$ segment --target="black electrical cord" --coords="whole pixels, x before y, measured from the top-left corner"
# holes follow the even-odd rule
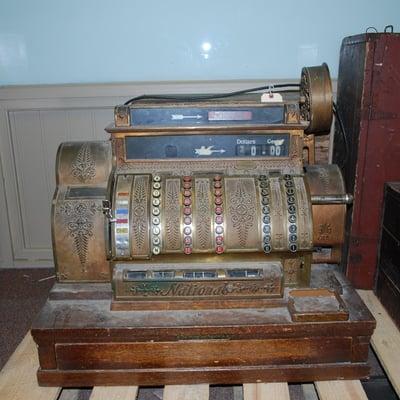
[[[141,100],[162,100],[185,101],[201,101],[219,99],[232,97],[250,93],[255,92],[262,90],[269,90],[272,92],[276,92],[275,88],[284,88],[295,87],[297,88],[301,85],[297,83],[288,83],[284,84],[274,84],[241,90],[232,92],[224,93],[197,95],[141,95],[130,99],[123,104],[128,105]],[[298,92],[298,90],[284,89],[286,90],[279,90],[279,92]]]
[[[340,113],[337,106],[335,102],[333,102],[333,111],[339,126],[339,130],[342,136],[343,141],[345,149],[344,157],[342,159],[339,165],[342,169],[347,163],[349,152],[349,145],[343,122],[341,118]]]

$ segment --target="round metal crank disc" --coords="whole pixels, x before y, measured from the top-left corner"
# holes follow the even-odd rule
[[[310,121],[306,133],[329,132],[332,121],[332,108],[333,104],[332,91],[332,86],[329,71],[327,64],[323,63],[321,66],[305,67],[302,70],[300,88],[300,108],[301,116],[304,121]]]

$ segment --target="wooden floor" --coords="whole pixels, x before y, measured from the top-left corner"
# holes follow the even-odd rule
[[[76,390],[70,389],[39,387],[36,382],[36,372],[38,365],[36,347],[29,333],[28,333],[0,373],[0,400],[36,400],[77,399]],[[372,338],[372,345],[394,388],[400,398],[400,333],[374,294],[370,291],[359,291],[359,293],[377,320],[377,328]],[[367,398],[360,381],[326,381],[324,382],[314,382],[314,386],[320,400],[366,400]],[[289,388],[287,383],[258,383],[256,384],[243,384],[243,390],[234,391],[234,400],[290,400]],[[205,384],[188,386],[164,386],[163,400],[209,400],[209,386]],[[138,387],[94,387],[90,395],[90,400],[135,400],[138,392]],[[304,392],[310,391],[308,398],[316,398],[314,388],[304,384]]]

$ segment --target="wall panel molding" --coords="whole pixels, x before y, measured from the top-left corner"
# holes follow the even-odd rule
[[[268,82],[257,80],[237,81],[144,82],[120,84],[18,86],[0,87],[0,254],[0,267],[14,267],[47,266],[52,265],[52,256],[50,226],[50,215],[51,201],[55,185],[55,156],[58,145],[63,141],[105,139],[109,137],[104,130],[105,126],[112,121],[114,105],[122,103],[127,99],[141,94],[200,93],[226,92],[264,85]],[[280,79],[267,83],[280,83]]]

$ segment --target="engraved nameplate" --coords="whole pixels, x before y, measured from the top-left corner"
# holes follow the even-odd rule
[[[247,263],[227,263],[221,269],[221,264],[204,264],[200,263],[184,264],[115,264],[114,269],[114,276],[115,300],[145,300],[156,299],[160,300],[209,299],[252,298],[269,298],[282,296],[282,266],[280,262],[251,262]]]

